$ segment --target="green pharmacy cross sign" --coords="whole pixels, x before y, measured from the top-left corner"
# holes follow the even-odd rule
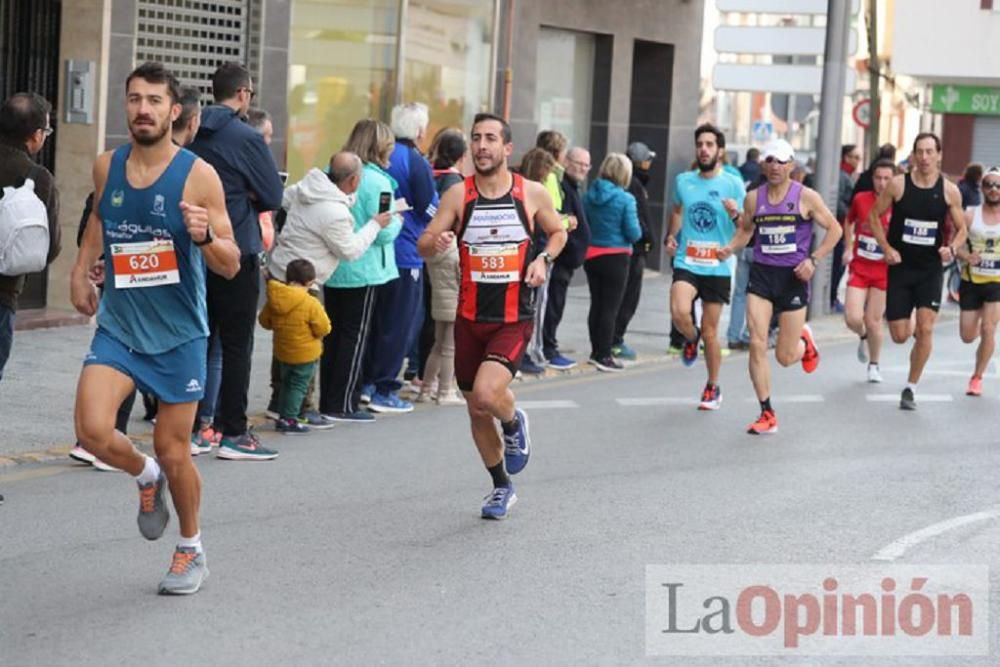
[[[931,108],[932,112],[941,113],[971,114],[980,115],[1000,115],[1000,88],[977,87],[945,84],[933,85]]]

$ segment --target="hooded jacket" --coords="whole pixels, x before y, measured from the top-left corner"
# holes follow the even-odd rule
[[[271,254],[268,269],[275,278],[284,282],[286,266],[294,259],[307,259],[315,266],[318,283],[325,283],[337,268],[341,260],[353,261],[359,259],[373,243],[381,228],[375,220],[369,220],[355,232],[355,220],[351,211],[355,196],[344,194],[322,170],[313,167],[303,179],[285,190],[282,206],[287,212],[286,222]]]
[[[402,221],[398,215],[394,215],[392,222],[378,233],[372,245],[359,259],[352,261],[342,261],[333,274],[326,282],[326,286],[334,288],[353,288],[382,285],[399,277],[393,244],[400,232]],[[388,174],[375,164],[367,163],[364,167],[360,184],[355,196],[355,202],[351,210],[354,217],[354,230],[358,231],[378,213],[380,194],[385,193],[393,194],[395,187],[395,183]]]
[[[396,181],[396,195],[405,199],[413,209],[403,213],[403,224],[401,232],[395,242],[396,262],[399,267],[405,269],[419,268],[423,266],[423,259],[416,250],[417,241],[435,214],[439,203],[439,198],[431,166],[417,148],[413,141],[406,139],[398,139],[390,159],[388,174]]]
[[[310,294],[305,286],[285,284],[276,280],[269,280],[267,284],[267,301],[259,316],[259,322],[265,329],[273,330],[273,356],[280,362],[287,364],[304,364],[316,361],[322,355],[322,340],[332,329],[330,320],[319,300]]]
[[[635,198],[622,188],[608,180],[602,178],[593,183],[584,196],[584,205],[591,231],[591,246],[606,248],[629,248],[642,237],[642,233],[638,219]]]
[[[202,111],[200,128],[194,141],[187,148],[206,161],[216,170],[223,184],[227,210],[234,232],[234,236],[243,257],[257,255],[263,251],[258,212],[278,210],[281,205],[283,188],[273,156],[259,133],[248,125],[238,112],[225,105],[210,105]]]

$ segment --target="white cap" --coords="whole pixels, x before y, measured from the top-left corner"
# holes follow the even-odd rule
[[[788,162],[794,159],[794,150],[790,144],[786,141],[781,139],[771,141],[765,145],[762,151],[762,156],[765,161],[768,157],[772,157],[782,162]]]

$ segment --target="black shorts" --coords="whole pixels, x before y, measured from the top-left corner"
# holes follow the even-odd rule
[[[939,310],[942,294],[943,282],[943,271],[941,267],[923,268],[913,268],[897,265],[889,265],[886,298],[886,318],[889,322],[908,319],[915,308],[929,308],[936,312]]]
[[[809,283],[801,280],[794,274],[794,267],[778,267],[755,263],[751,267],[747,292],[758,296],[771,302],[775,313],[779,313],[796,310],[806,307],[809,301]]]
[[[996,282],[986,283],[974,283],[970,281],[961,280],[959,290],[959,302],[961,311],[973,311],[981,309],[985,303],[991,303],[1000,302],[1000,283]]]
[[[730,302],[731,276],[706,276],[697,274],[681,268],[674,268],[672,281],[677,282],[685,282],[695,287],[697,291],[697,297],[702,299],[703,303],[715,303],[726,304]]]

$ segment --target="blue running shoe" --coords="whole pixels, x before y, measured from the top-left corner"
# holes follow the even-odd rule
[[[638,354],[629,346],[624,342],[620,344],[612,347],[612,354],[615,358],[632,361],[636,360]]]
[[[535,363],[525,355],[520,365],[519,370],[523,373],[531,375],[540,375],[545,372],[545,368]]]
[[[685,367],[691,367],[696,363],[698,355],[700,336],[700,332],[699,330],[694,341],[686,341],[683,346],[682,353],[682,362]]]
[[[500,487],[496,488],[485,498],[485,502],[482,508],[481,515],[483,519],[501,520],[506,518],[509,510],[517,501],[517,497],[512,486],[510,487]]]
[[[401,399],[396,393],[382,394],[376,392],[372,397],[367,407],[370,411],[378,413],[395,413],[399,414],[412,412],[414,407],[411,402]]]
[[[516,409],[515,413],[519,422],[518,431],[512,435],[503,434],[505,456],[505,467],[508,474],[513,475],[522,471],[526,466],[530,457],[530,442],[528,416],[522,409]]]
[[[569,370],[577,366],[577,362],[558,353],[551,358],[547,360],[546,364],[547,366],[556,370],[564,371]]]

